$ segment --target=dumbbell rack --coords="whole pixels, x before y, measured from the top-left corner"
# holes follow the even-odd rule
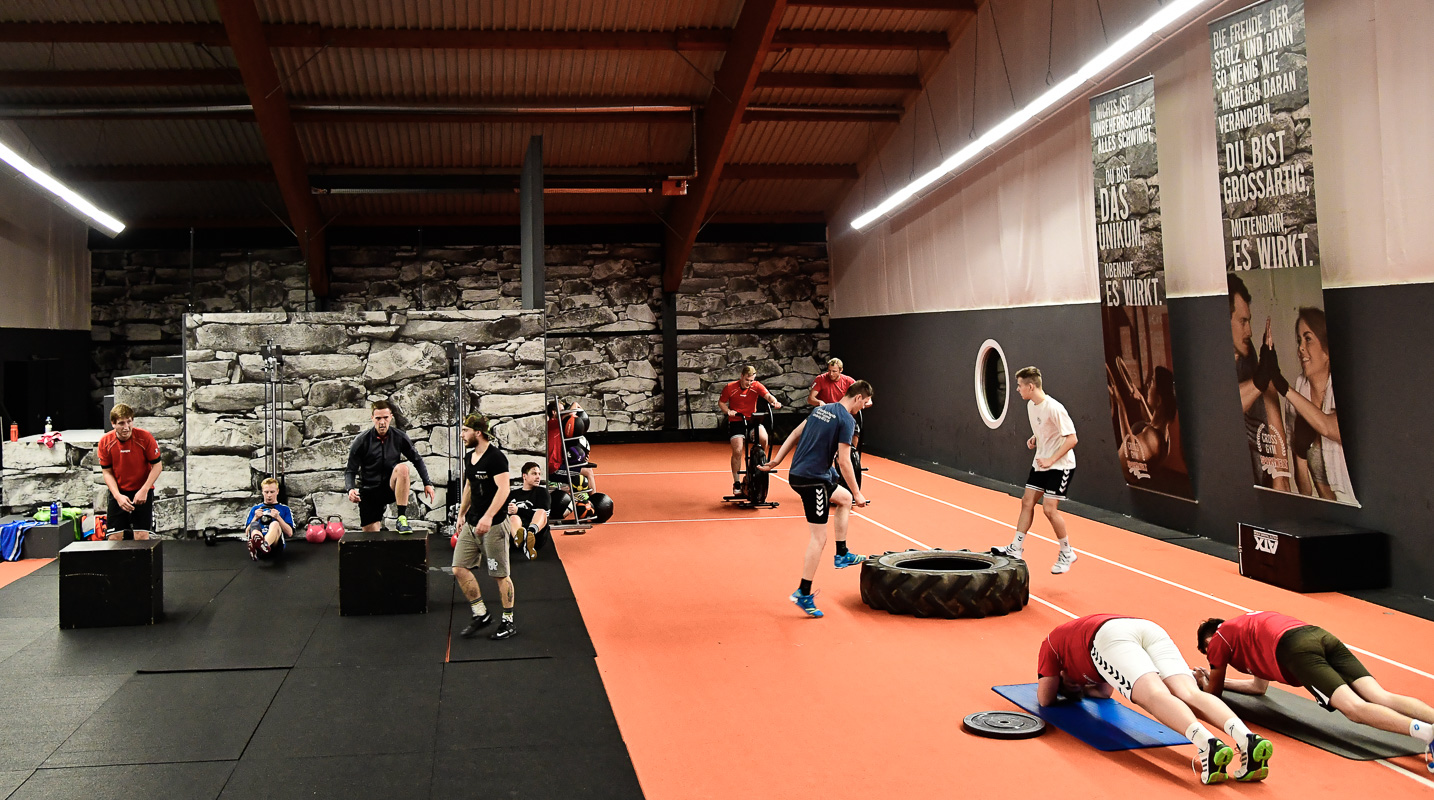
[[[565,433],[564,415],[572,412],[559,408],[557,419],[563,468],[562,472],[567,481],[569,501],[572,507],[573,522],[550,522],[550,527],[552,531],[570,535],[582,534],[594,527],[592,523],[583,522],[579,519],[575,485],[573,481],[573,469],[581,469],[582,465],[573,465],[568,458],[568,443],[581,437],[567,437]]]

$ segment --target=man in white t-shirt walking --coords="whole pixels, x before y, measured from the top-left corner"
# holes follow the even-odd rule
[[[1012,558],[1023,558],[1024,539],[1033,521],[1035,506],[1039,502],[1059,541],[1060,552],[1050,572],[1057,574],[1066,573],[1077,557],[1070,545],[1063,516],[1058,510],[1058,503],[1065,498],[1076,464],[1073,449],[1077,443],[1075,427],[1065,407],[1043,391],[1041,373],[1035,366],[1020,369],[1016,374],[1017,391],[1027,403],[1028,417],[1034,434],[1027,442],[1028,448],[1036,451],[1023,496],[1021,510],[1013,542],[1000,550]]]

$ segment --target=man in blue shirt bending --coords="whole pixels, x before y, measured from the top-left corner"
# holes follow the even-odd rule
[[[788,483],[802,498],[811,536],[806,550],[802,577],[798,589],[789,598],[811,617],[820,617],[824,614],[813,605],[815,595],[811,587],[827,540],[826,527],[829,516],[835,519],[836,543],[835,567],[839,569],[860,564],[865,557],[848,552],[846,541],[850,509],[865,507],[868,503],[856,481],[850,457],[856,412],[872,405],[873,387],[866,381],[857,381],[849,387],[841,401],[816,407],[784,442],[772,462],[761,467],[766,472],[774,471],[783,461],[788,452],[796,449]],[[847,486],[836,485],[839,471]]]

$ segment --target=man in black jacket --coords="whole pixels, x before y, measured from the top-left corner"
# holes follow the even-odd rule
[[[393,427],[394,416],[389,403],[383,399],[372,402],[373,428],[357,436],[351,447],[345,474],[345,484],[350,502],[359,504],[361,526],[364,531],[379,531],[388,503],[395,503],[397,508],[397,532],[407,535],[412,531],[407,518],[407,507],[410,491],[410,463],[416,469],[424,485],[424,494],[431,504],[434,499],[434,488],[424,463],[407,434]]]

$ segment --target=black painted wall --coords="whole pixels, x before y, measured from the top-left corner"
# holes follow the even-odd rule
[[[102,415],[98,405],[92,403],[89,393],[90,355],[91,342],[89,331],[10,328],[0,327],[0,401],[6,408],[0,410],[4,418],[2,435],[8,439],[11,413],[19,417],[20,434],[24,436],[42,433],[44,417],[52,416],[56,430],[97,427]]]
[[[997,340],[1007,354],[1009,373],[1032,363],[1042,370],[1047,391],[1066,405],[1078,429],[1077,472],[1071,495],[1074,500],[1232,544],[1240,521],[1265,523],[1286,519],[1323,519],[1362,525],[1391,535],[1394,589],[1434,597],[1434,457],[1434,415],[1429,412],[1434,382],[1425,348],[1434,338],[1434,323],[1427,310],[1434,302],[1434,286],[1426,284],[1327,290],[1325,296],[1345,453],[1361,509],[1253,489],[1234,379],[1226,297],[1177,298],[1170,303],[1175,364],[1185,447],[1199,503],[1192,503],[1128,488],[1120,475],[1103,371],[1099,306],[1092,304],[832,319],[832,353],[844,359],[847,373],[874,383],[877,404],[867,415],[865,446],[872,452],[924,460],[1014,484],[1023,483],[1031,458],[1023,443],[1031,435],[1023,404],[1012,390],[1004,424],[990,431],[978,415],[973,380],[977,350],[988,337]]]

